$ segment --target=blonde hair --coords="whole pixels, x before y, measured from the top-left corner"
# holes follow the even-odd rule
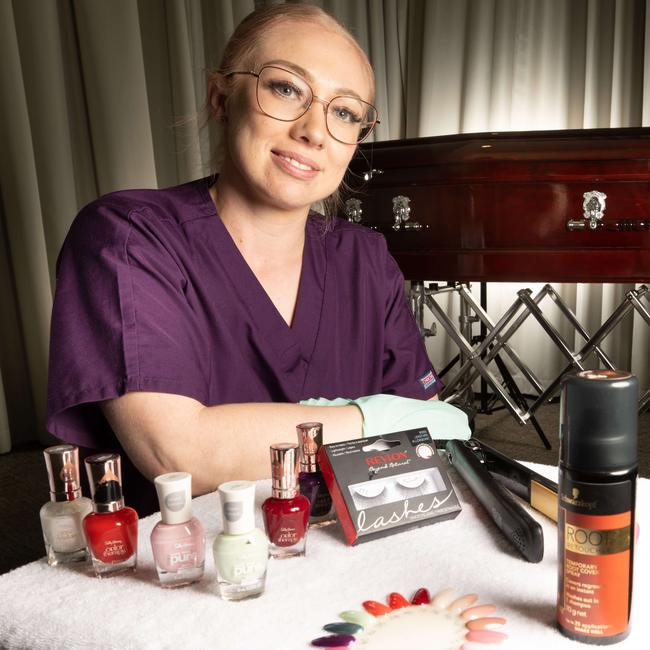
[[[341,22],[318,6],[303,3],[288,2],[261,7],[248,14],[239,24],[229,39],[223,52],[219,68],[208,75],[208,93],[204,113],[204,125],[214,115],[216,98],[215,93],[223,98],[228,96],[229,87],[224,83],[231,81],[223,76],[231,71],[251,69],[255,64],[254,57],[259,46],[268,30],[278,23],[286,21],[317,23],[346,38],[357,50],[366,68],[370,83],[370,102],[374,101],[375,83],[374,73],[368,57],[352,34]],[[321,202],[325,216],[335,216],[340,206],[339,189]],[[222,154],[218,146],[211,157],[211,172],[215,171]]]
[[[248,14],[239,24],[229,39],[224,50],[218,72],[226,74],[234,70],[250,69],[254,64],[254,55],[267,30],[277,23],[285,21],[320,23],[334,32],[347,38],[357,50],[366,66],[371,86],[371,96],[369,101],[373,102],[374,94],[374,72],[366,54],[349,30],[336,18],[319,7],[311,4],[295,3],[282,3],[262,7]]]

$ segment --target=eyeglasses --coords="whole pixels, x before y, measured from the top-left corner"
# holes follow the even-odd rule
[[[260,110],[266,115],[274,119],[287,122],[296,121],[308,111],[314,101],[320,102],[324,106],[327,130],[332,137],[341,143],[355,145],[360,143],[369,136],[375,125],[379,123],[377,109],[371,104],[353,96],[336,96],[328,102],[315,96],[311,87],[304,79],[295,73],[277,66],[263,66],[258,73],[251,71],[234,71],[226,73],[226,77],[237,74],[251,75],[257,78],[256,97]]]

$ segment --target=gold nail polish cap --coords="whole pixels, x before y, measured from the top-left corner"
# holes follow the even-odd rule
[[[320,470],[319,464],[317,458],[318,452],[322,445],[322,423],[313,422],[302,423],[297,425],[298,442],[300,446],[300,471],[305,472],[316,472]]]
[[[275,443],[270,446],[270,452],[272,476],[272,494],[273,498],[287,499],[295,497],[298,492],[299,453],[298,444],[294,443]]]
[[[61,502],[66,501],[73,501],[81,496],[78,447],[73,445],[63,444],[46,448],[43,452],[48,478],[51,501]]]

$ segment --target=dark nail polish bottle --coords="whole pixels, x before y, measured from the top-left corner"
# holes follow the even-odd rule
[[[565,636],[585,643],[610,644],[623,640],[628,634],[632,592],[635,533],[635,501],[638,460],[637,434],[638,382],[634,376],[626,372],[589,370],[568,376],[563,383],[561,407],[558,512],[558,585],[557,618],[559,629]]]
[[[310,527],[319,527],[329,525],[335,521],[334,511],[331,497],[328,490],[317,459],[317,455],[322,445],[322,423],[309,422],[297,425],[298,440],[300,447],[300,464],[299,483],[300,493],[308,499],[311,505],[309,521]]]

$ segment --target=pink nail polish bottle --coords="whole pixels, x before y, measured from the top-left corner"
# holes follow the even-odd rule
[[[161,587],[171,588],[187,585],[200,580],[204,572],[205,540],[204,528],[199,520],[192,516],[191,489],[191,474],[184,472],[175,472],[158,476],[154,480],[160,505],[161,521],[157,523],[151,534],[151,544]]]

